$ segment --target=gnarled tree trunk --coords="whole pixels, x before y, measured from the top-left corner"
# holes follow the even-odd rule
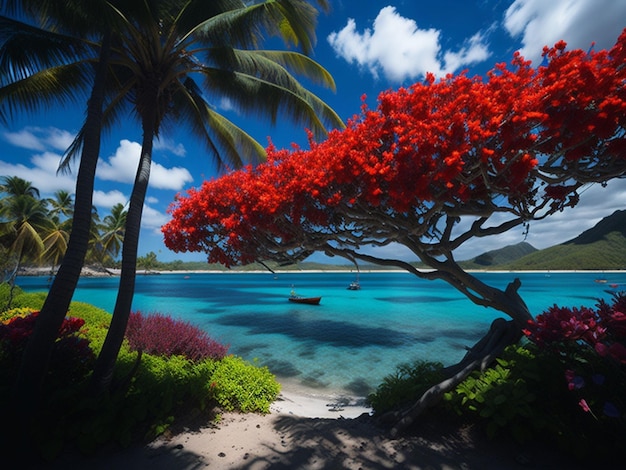
[[[532,316],[518,293],[521,282],[517,279],[510,283],[504,291],[487,286],[472,276],[464,272],[460,277],[463,281],[463,285],[455,284],[460,279],[455,277],[456,281],[449,280],[451,284],[463,291],[468,288],[482,295],[489,294],[487,298],[500,310],[508,314],[513,319],[508,321],[502,318],[498,318],[493,321],[490,328],[484,337],[471,347],[460,362],[444,369],[445,378],[439,383],[432,386],[411,406],[407,409],[388,413],[380,418],[382,422],[393,423],[390,431],[391,437],[396,437],[413,424],[418,418],[422,412],[438,403],[446,392],[451,390],[466,379],[475,370],[485,370],[507,346],[516,343],[522,336],[522,328]]]

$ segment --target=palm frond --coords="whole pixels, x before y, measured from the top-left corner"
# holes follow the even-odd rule
[[[95,47],[89,42],[72,37],[47,31],[4,17],[0,17],[0,67],[3,84],[22,79],[38,71],[54,66],[76,62],[79,58],[87,56],[96,57],[97,52]]]
[[[8,122],[19,110],[32,112],[49,107],[54,103],[63,106],[73,103],[86,102],[87,92],[91,83],[91,67],[85,61],[46,69],[36,73],[28,77],[0,87],[0,121]]]
[[[232,100],[246,113],[269,116],[274,125],[279,112],[284,112],[298,123],[311,128],[318,137],[324,136],[327,131],[326,123],[331,127],[344,128],[344,123],[334,110],[318,97],[303,87],[286,69],[262,56],[255,56],[253,62],[242,68],[247,68],[256,73],[256,75],[225,70],[221,69],[203,68],[202,75],[205,81],[206,89],[216,91]],[[248,60],[253,56],[247,55]]]
[[[266,36],[278,36],[288,45],[300,46],[305,54],[310,54],[316,41],[315,30],[317,15],[317,10],[305,0],[268,0],[264,2],[233,10],[226,11],[211,17],[196,26],[190,33],[198,36],[213,45],[226,44],[247,49],[257,49]]]
[[[199,87],[191,79],[187,79],[184,86],[175,96],[175,107],[178,111],[177,117],[190,125],[191,131],[200,138],[220,166],[240,167],[245,163],[263,161],[266,155],[264,147],[257,142],[254,138],[212,108],[201,95]]]

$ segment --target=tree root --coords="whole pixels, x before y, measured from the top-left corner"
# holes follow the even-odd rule
[[[471,372],[478,369],[483,370],[488,367],[503,350],[507,346],[518,341],[521,334],[519,329],[514,322],[499,318],[494,320],[487,334],[473,346],[459,363],[443,370],[449,375],[446,379],[427,390],[416,403],[406,410],[381,416],[381,421],[390,422],[395,421],[395,425],[391,428],[390,434],[393,439],[414,423],[423,411],[439,402],[445,393],[451,390],[468,377]]]

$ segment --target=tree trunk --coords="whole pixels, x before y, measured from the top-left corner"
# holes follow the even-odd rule
[[[154,133],[154,127],[143,125],[143,134],[142,151],[131,197],[130,204],[126,220],[126,226],[122,251],[122,263],[118,293],[111,323],[101,351],[97,359],[92,378],[91,387],[93,392],[99,395],[110,389],[112,382],[114,369],[121,346],[123,342],[132,304],[134,294],[138,246],[143,206],[149,181]]]
[[[401,412],[391,412],[381,417],[381,421],[395,423],[390,432],[392,437],[396,437],[414,423],[423,411],[439,402],[445,393],[451,390],[468,377],[471,372],[478,369],[485,370],[507,346],[516,343],[522,336],[521,330],[532,317],[526,305],[519,295],[518,290],[522,284],[517,278],[509,284],[504,291],[486,285],[470,274],[466,273],[459,268],[460,273],[455,271],[454,281],[448,278],[449,282],[471,298],[477,298],[467,294],[469,290],[477,294],[495,308],[508,314],[512,319],[508,321],[501,318],[494,320],[487,334],[469,350],[460,362],[444,369],[446,378],[426,391],[410,408]]]
[[[35,413],[43,381],[48,368],[53,346],[60,327],[67,312],[77,284],[89,242],[93,193],[95,174],[100,148],[100,136],[102,124],[102,111],[110,47],[110,34],[104,34],[90,98],[88,104],[84,132],[84,140],[77,177],[74,214],[67,250],[39,315],[33,332],[23,355],[17,380],[14,388],[15,408],[30,418]]]
[[[394,412],[382,416],[380,421],[395,422],[390,432],[391,436],[395,438],[414,423],[423,411],[436,404],[442,399],[443,394],[451,390],[466,379],[473,371],[479,369],[483,370],[491,364],[495,358],[509,345],[519,341],[521,333],[514,322],[499,318],[493,322],[488,332],[466,355],[460,363],[446,369],[447,375],[446,379],[430,388],[408,409],[400,413]]]

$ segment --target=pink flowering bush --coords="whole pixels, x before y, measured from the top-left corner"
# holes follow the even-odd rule
[[[210,358],[216,360],[222,359],[228,353],[228,347],[210,338],[207,333],[187,322],[172,319],[171,317],[160,314],[144,315],[138,311],[131,313],[126,330],[126,337],[130,345],[131,350],[140,351],[155,355],[170,357],[176,355],[180,355],[194,361]]]
[[[580,421],[586,427],[589,439],[597,440],[601,435],[605,445],[626,438],[626,294],[616,292],[611,302],[600,300],[595,309],[586,307],[572,308],[553,306],[529,323],[524,332],[527,338],[541,350],[557,358],[562,367],[563,385],[566,389],[573,409],[583,413],[589,419]]]

